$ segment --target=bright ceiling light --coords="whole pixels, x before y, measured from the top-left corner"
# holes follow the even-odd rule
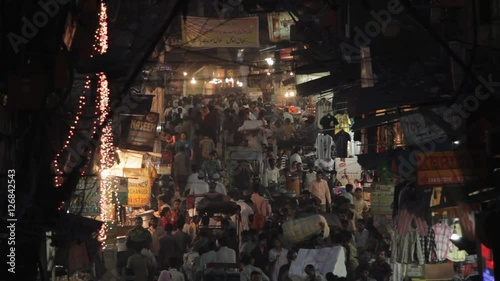
[[[274,64],[274,59],[269,57],[270,58],[267,58],[265,59],[269,66],[273,66]]]
[[[292,72],[290,72],[290,76],[293,76],[295,74]]]
[[[187,72],[183,72],[183,76],[187,76],[189,74]]]
[[[268,76],[272,74],[270,73],[269,71],[267,74]]]
[[[197,82],[195,78],[193,77],[191,80],[191,84],[196,84],[196,82]]]

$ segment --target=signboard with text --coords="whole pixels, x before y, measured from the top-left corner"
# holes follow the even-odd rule
[[[143,207],[149,205],[150,201],[152,180],[148,172],[148,169],[144,168],[134,169],[136,168],[125,168],[123,170],[125,175],[128,179],[128,189],[127,204],[122,204],[131,207]]]
[[[237,18],[225,19],[198,17],[187,16],[182,23],[182,27],[183,45],[190,47],[206,48],[227,47],[243,48],[246,47],[259,47],[259,21],[258,17]]]
[[[291,30],[291,26],[295,24],[295,22],[290,13],[286,12],[282,12],[278,13],[272,13],[268,14],[268,25],[270,40],[271,42],[275,42],[290,41],[291,37],[290,35]]]
[[[419,153],[416,155],[417,165],[417,184],[424,186],[437,186],[469,183],[474,182],[478,182],[485,178],[486,169],[483,166],[486,162],[483,154],[476,152],[452,151],[441,151],[443,152]]]
[[[371,204],[370,208],[373,215],[379,215],[390,216],[392,213],[392,205],[394,198],[394,186],[390,185],[377,185],[371,193]]]
[[[348,179],[349,179],[354,182],[354,180],[360,180],[361,178],[362,168],[358,163],[357,157],[356,156],[352,158],[345,158],[344,162],[343,160],[342,162],[339,157],[335,161],[335,169],[337,172],[337,179],[341,182],[342,186],[344,186],[348,183]]]
[[[71,200],[69,209],[70,213],[77,214],[84,216],[98,216],[100,213],[100,182],[98,177],[89,177],[85,178],[81,178],[77,185],[76,189],[73,195]]]
[[[159,113],[150,113],[143,115],[123,116],[122,121],[122,137],[120,138],[120,142],[119,147],[124,149],[128,149],[140,151],[145,151],[152,152],[154,148],[155,139],[156,135],[156,131],[159,119]]]
[[[412,145],[430,142],[430,141],[444,139],[447,135],[445,131],[437,124],[432,121],[422,113],[414,113],[402,116],[400,118],[406,145]],[[437,118],[443,119],[445,124],[455,131],[459,130],[462,121],[457,118],[445,118],[447,107],[439,107],[432,110],[436,115]]]

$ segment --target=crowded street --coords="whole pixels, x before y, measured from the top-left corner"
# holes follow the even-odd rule
[[[0,84],[0,175],[2,182],[2,220],[5,224],[0,239],[7,266],[0,280],[30,281],[403,281],[414,280],[489,281],[500,280],[499,257],[500,107],[498,91],[500,72],[499,1],[335,0],[145,0],[19,1],[1,3],[5,20],[2,32],[2,80]]]

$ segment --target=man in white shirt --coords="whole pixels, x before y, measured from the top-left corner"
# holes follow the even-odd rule
[[[311,183],[309,187],[309,191],[315,196],[319,199],[321,200],[321,202],[320,206],[321,212],[326,212],[327,210],[327,206],[331,206],[331,194],[328,185],[326,181],[322,179],[323,173],[322,171],[317,171],[316,174],[316,180]]]
[[[235,202],[240,206],[241,210],[240,209],[241,223],[241,231],[250,229],[250,224],[249,217],[254,214],[253,209],[248,204],[243,201],[245,200],[239,200]]]
[[[209,184],[203,180],[204,174],[200,171],[198,174],[198,179],[193,179],[190,183],[188,179],[188,183],[186,187],[186,189],[190,189],[190,195],[202,195],[209,192]],[[202,200],[203,197],[200,196],[195,199],[195,203],[197,203]]]
[[[301,156],[303,153],[303,151],[301,147],[295,147],[293,153],[290,157],[289,160],[290,167],[292,167],[293,163],[297,162],[299,165],[299,167],[302,163],[302,159]]]
[[[295,123],[294,122],[294,119],[292,115],[289,112],[288,108],[286,107],[284,108],[283,117],[284,121],[285,119],[289,119],[291,124]]]
[[[216,251],[216,256],[215,260],[219,263],[236,263],[236,254],[235,250],[232,249],[227,246],[227,238],[225,237],[220,237],[217,241],[219,248],[217,252]]]
[[[240,273],[240,281],[252,281],[251,278],[252,272],[259,272],[262,281],[270,281],[270,280],[260,268],[254,266],[251,257],[247,255],[245,255],[241,258],[241,262],[243,266],[243,267]]]
[[[269,167],[266,168],[265,179],[264,183],[263,183],[265,187],[268,187],[270,182],[276,184],[278,183],[279,175],[279,170],[276,166],[276,160],[273,158],[269,158],[268,163],[269,161]]]
[[[185,281],[184,275],[183,273],[179,271],[180,263],[179,258],[173,257],[175,258],[171,258],[170,263],[170,268],[168,271],[164,270],[161,272],[158,281],[169,281],[167,280],[174,281]],[[167,275],[171,275],[169,279]]]
[[[363,250],[366,249],[368,243],[369,235],[369,231],[366,229],[364,219],[360,219],[356,221],[356,229],[355,236],[356,248]]]
[[[353,185],[351,184],[346,184],[345,188],[345,192],[341,195],[344,197],[348,199],[349,199],[351,207],[352,208],[354,208],[354,198],[352,193],[353,191]]]

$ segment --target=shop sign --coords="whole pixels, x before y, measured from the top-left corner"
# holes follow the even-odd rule
[[[257,101],[260,96],[261,99],[263,94],[262,91],[252,91],[254,92],[249,92],[248,94],[248,98],[252,101]]]
[[[268,25],[270,40],[271,42],[275,42],[290,41],[291,37],[290,32],[291,26],[295,24],[294,20],[290,14],[286,12],[281,12],[279,13],[272,13],[268,14]]]
[[[125,175],[128,179],[128,189],[127,204],[122,204],[130,207],[143,207],[149,205],[150,201],[152,180],[146,168],[134,169],[125,168],[123,170]]]
[[[339,160],[335,160],[335,169],[337,172],[337,179],[341,182],[342,186],[344,186],[348,183],[348,179],[349,179],[354,182],[354,180],[361,180],[362,168],[359,164],[358,165],[357,158],[356,156],[352,158],[347,158],[346,157],[344,161]]]
[[[115,184],[117,188],[117,200],[120,205],[127,205],[128,203],[128,179],[124,177],[115,177],[114,185]]]
[[[100,213],[100,182],[98,177],[88,177],[86,178],[81,178],[77,185],[76,189],[71,200],[69,209],[70,213],[77,214],[84,216],[98,216]]]
[[[465,152],[443,151],[444,152],[421,153],[416,154],[418,176],[417,181],[417,185],[432,185],[436,186],[445,185],[461,184],[480,181],[485,178],[486,169],[482,166],[486,162],[483,154],[479,152]]]
[[[158,124],[159,118],[159,113],[149,113],[145,115],[124,116],[126,117],[123,120],[123,131],[122,140],[119,146],[121,148],[134,150],[141,151],[145,151],[152,152],[154,148],[155,139],[156,135],[156,129]]]
[[[237,18],[225,19],[198,17],[192,17],[188,16],[182,23],[182,27],[183,45],[190,47],[215,48],[218,47],[235,47],[239,48],[248,47],[259,47],[259,21],[258,17]]]
[[[375,215],[379,215],[390,216],[392,213],[392,207],[394,196],[394,186],[390,185],[377,185],[371,193],[371,204],[370,208],[371,212]]]
[[[484,170],[482,169],[448,169],[444,170],[436,170],[418,171],[418,176],[417,185],[440,185],[461,184],[478,181],[483,178]]]
[[[401,116],[400,119],[405,139],[405,143],[408,145],[412,145],[426,143],[435,140],[443,139],[447,137],[446,133],[443,129],[420,113],[412,113],[412,114]],[[444,118],[445,113],[448,109],[444,107],[433,108],[434,113],[446,123],[454,130],[458,130],[461,123],[460,119],[456,118]]]

